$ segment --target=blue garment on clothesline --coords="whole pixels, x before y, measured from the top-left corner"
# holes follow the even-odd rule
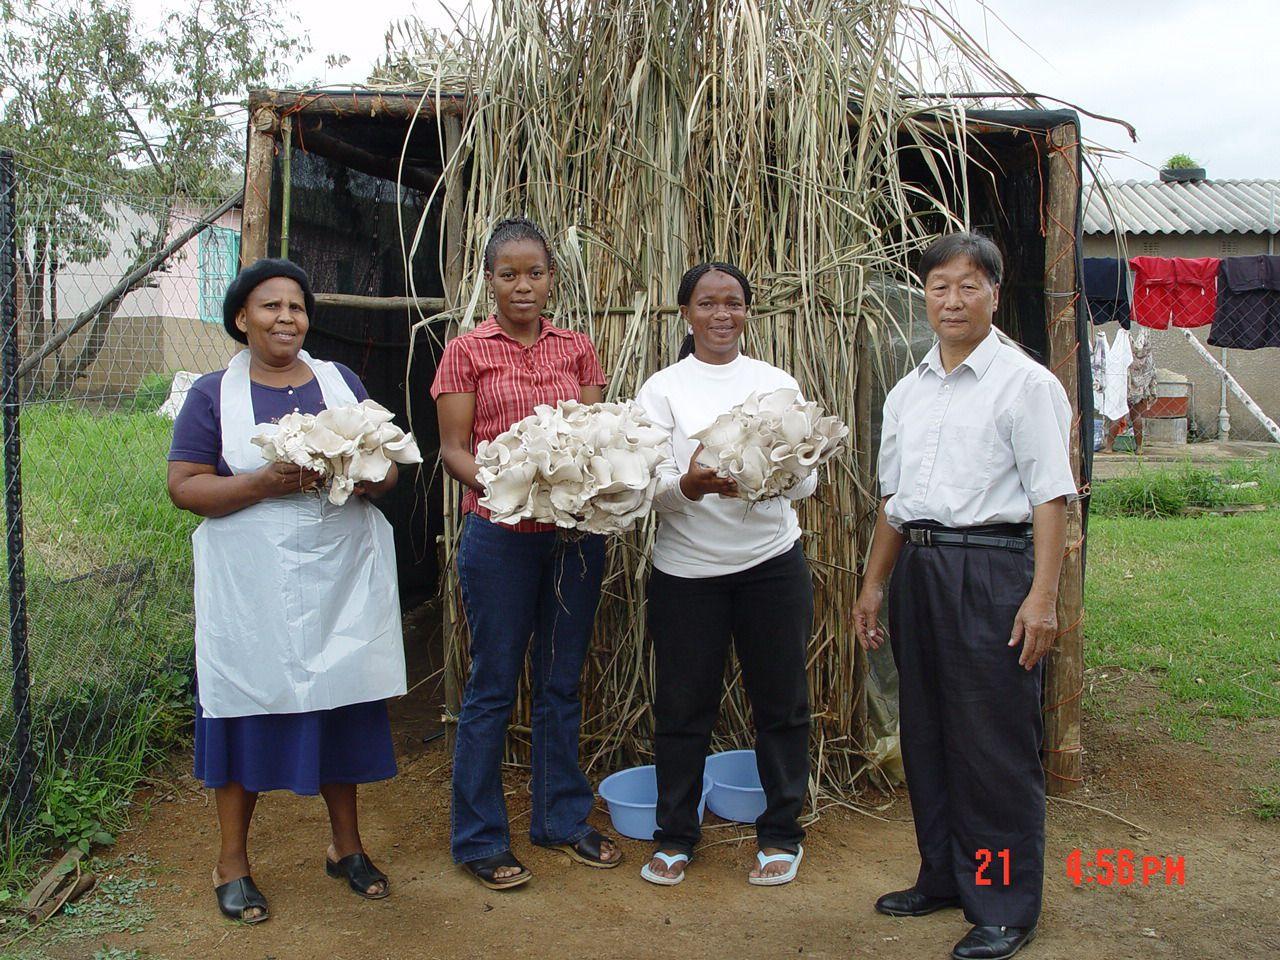
[[[1114,258],[1083,258],[1083,286],[1087,304],[1093,323],[1098,324],[1116,321],[1125,329],[1130,329],[1131,317],[1127,262]]]

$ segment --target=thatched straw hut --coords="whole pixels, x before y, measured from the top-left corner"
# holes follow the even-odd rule
[[[709,257],[735,260],[760,284],[746,349],[794,373],[807,393],[854,427],[854,446],[801,513],[819,599],[810,670],[816,758],[814,789],[844,793],[873,765],[867,664],[853,637],[850,616],[873,517],[879,404],[928,328],[914,297],[912,268],[919,251],[939,233],[965,225],[985,230],[1002,246],[1009,266],[998,324],[1054,369],[1086,417],[1091,415],[1078,295],[1080,135],[1074,112],[1041,110],[948,21],[929,10],[892,2],[681,0],[498,1],[482,26],[467,19],[452,38],[408,31],[378,90],[256,92],[251,100],[242,259],[286,250],[311,272],[322,295],[309,348],[352,363],[381,400],[408,414],[427,449],[435,427],[427,387],[442,340],[486,312],[479,257],[490,223],[517,211],[545,225],[557,250],[558,286],[552,306],[560,321],[590,333],[607,368],[610,398],[631,397],[648,374],[672,361],[684,331],[674,305],[675,285],[687,265]],[[584,753],[597,772],[649,756],[651,673],[642,609],[649,529],[611,543],[608,580],[585,678]],[[397,505],[408,579],[435,587],[434,535],[442,545],[448,711],[454,712],[466,663],[466,632],[447,570],[458,523],[456,485],[426,471]],[[1048,669],[1046,762],[1052,787],[1067,789],[1079,778],[1079,726],[1082,517],[1077,506],[1061,595],[1064,634]],[[945,41],[947,77],[1008,92],[1021,109],[967,110],[972,101],[931,95],[911,65]],[[720,737],[738,743],[747,724],[743,699],[729,687]],[[513,756],[527,736],[527,699],[511,726]],[[1087,447],[1077,442],[1074,461],[1083,490],[1088,475]]]

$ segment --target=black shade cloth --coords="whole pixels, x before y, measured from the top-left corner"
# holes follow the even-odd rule
[[[1115,321],[1127,330],[1131,327],[1131,317],[1127,262],[1115,258],[1083,258],[1083,285],[1089,313],[1095,325]]]
[[[1280,347],[1280,256],[1255,256],[1224,258],[1220,264],[1217,278],[1218,290],[1217,307],[1207,343],[1219,347],[1252,350],[1267,347]]]

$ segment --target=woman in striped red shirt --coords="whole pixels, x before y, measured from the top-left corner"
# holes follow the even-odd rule
[[[554,263],[546,237],[531,221],[516,217],[496,224],[484,252],[485,275],[495,302],[495,312],[470,332],[447,343],[431,392],[437,404],[442,458],[447,473],[468,487],[462,503],[464,522],[458,553],[458,573],[471,642],[471,667],[457,729],[452,786],[452,856],[490,889],[507,889],[525,883],[532,875],[513,855],[501,777],[501,760],[508,721],[532,637],[532,806],[530,832],[532,843],[562,850],[578,861],[595,867],[614,867],[621,861],[621,849],[587,824],[594,794],[578,763],[581,710],[579,682],[599,598],[604,562],[603,536],[564,540],[553,525],[522,521],[513,526],[493,522],[478,501],[482,493],[474,452],[479,441],[491,441],[541,405],[568,399],[599,403],[605,378],[593,346],[585,335],[556,327],[542,315],[551,289]]]

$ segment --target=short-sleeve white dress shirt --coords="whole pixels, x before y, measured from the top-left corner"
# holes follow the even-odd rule
[[[1053,374],[1000,336],[995,329],[949,375],[943,368],[938,343],[890,392],[885,400],[879,462],[879,480],[888,522],[898,530],[911,521],[933,521],[948,527],[1029,522],[1033,507],[1060,497],[1075,498],[1078,493],[1069,458],[1071,410],[1065,391]]]

